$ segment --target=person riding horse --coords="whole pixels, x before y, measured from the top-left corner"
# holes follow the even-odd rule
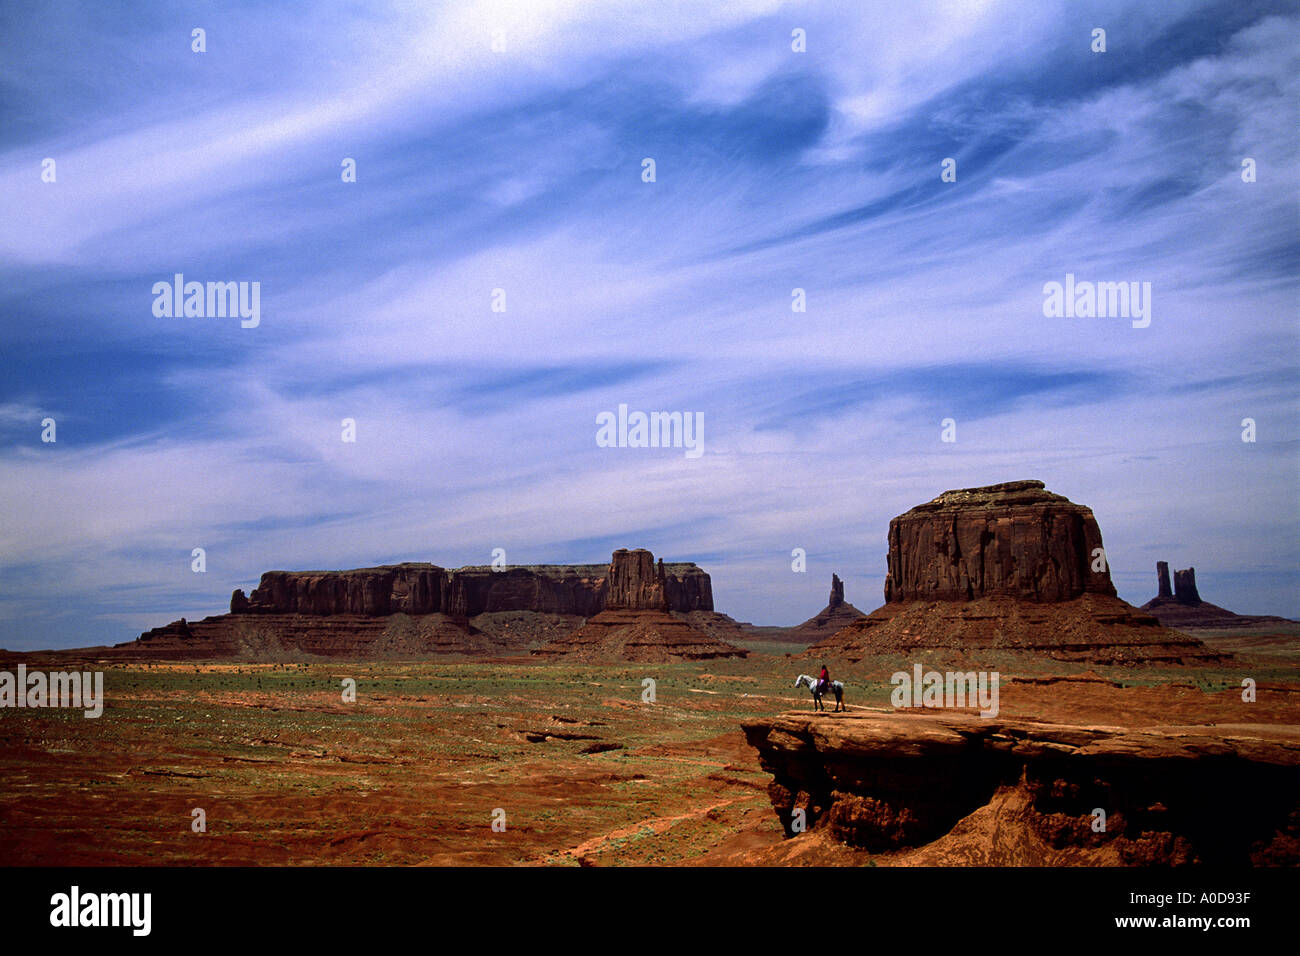
[[[837,712],[845,709],[843,702],[844,685],[839,681],[830,680],[827,668],[823,666],[820,678],[805,674],[799,674],[793,686],[798,687],[806,686],[813,695],[814,710],[820,711],[825,709],[822,699],[823,694],[831,693],[835,694]]]

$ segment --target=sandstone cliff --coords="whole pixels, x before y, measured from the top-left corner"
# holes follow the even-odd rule
[[[608,580],[610,565],[546,565],[509,567],[499,571],[486,566],[449,570],[430,564],[407,564],[341,571],[309,572],[270,571],[263,574],[258,586],[246,599],[240,590],[232,596],[231,613],[357,614],[377,617],[394,613],[418,614],[441,613],[462,617],[509,611],[523,611],[591,616],[604,608],[611,593],[622,603],[631,598],[620,590],[626,585]],[[686,612],[714,610],[709,575],[693,563],[661,564],[649,574],[667,610]]]
[[[953,834],[968,862],[989,865],[1119,865],[1209,863],[1237,865],[1300,864],[1300,746],[1293,727],[1261,725],[1125,728],[1055,724],[1023,719],[989,719],[949,712],[826,715],[790,714],[744,722],[741,727],[765,770],[773,774],[768,796],[789,837],[797,808],[807,827],[858,848],[881,852],[921,846]],[[1092,829],[1097,807],[1106,812],[1105,832]]]
[[[192,622],[179,620],[112,649],[115,656],[189,659],[231,657],[276,660],[300,655],[387,658],[453,653],[477,655],[519,654],[575,631],[611,603],[622,613],[658,613],[658,631],[646,634],[647,618],[637,618],[638,632],[632,644],[676,645],[678,656],[710,657],[736,650],[683,623],[688,620],[706,621],[712,630],[731,620],[714,612],[710,576],[693,563],[656,564],[647,551],[619,551],[610,565],[540,565],[494,569],[484,566],[449,570],[430,564],[412,563],[342,571],[265,572],[251,594],[233,592],[230,613]],[[659,651],[633,650],[634,655]]]
[[[1105,563],[1093,571],[1097,551],[1102,548],[1101,534],[1091,510],[1045,490],[1043,481],[1027,480],[946,492],[890,521],[888,567],[885,589],[886,602],[899,603],[916,600],[958,601],[998,595],[1039,602],[1066,601],[1086,593],[1117,595]]]
[[[634,551],[620,550],[613,554],[607,577],[609,584],[606,608],[594,616],[581,628],[563,635],[531,653],[541,657],[596,661],[663,662],[673,660],[698,660],[725,657],[745,657],[748,652],[690,625],[683,617],[670,614],[665,585],[665,566],[661,561],[656,565],[650,551],[639,549]]]
[[[890,521],[885,605],[810,648],[808,655],[856,661],[880,652],[910,652],[917,648],[948,648],[962,658],[992,648],[1026,651],[1063,660],[1130,664],[1154,662],[1182,664],[1221,658],[1196,639],[1165,628],[1153,617],[1117,598],[1104,557],[1101,533],[1091,510],[1045,490],[1042,482],[1032,480],[950,491]]]

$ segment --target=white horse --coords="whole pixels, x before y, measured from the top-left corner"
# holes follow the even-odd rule
[[[818,689],[818,681],[809,675],[801,674],[796,680],[794,685],[796,688],[805,685],[810,689],[814,700],[814,710],[826,710],[822,701],[822,694]],[[830,690],[834,693],[836,700],[836,706],[835,711],[846,710],[842,702],[843,692],[843,684],[838,680],[830,682]]]

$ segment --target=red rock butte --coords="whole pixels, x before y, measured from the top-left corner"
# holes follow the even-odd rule
[[[917,600],[964,601],[997,594],[1035,602],[1067,601],[1086,593],[1117,596],[1103,557],[1101,534],[1092,510],[1046,490],[1042,481],[1026,480],[947,492],[891,520],[885,596],[887,602],[900,603]]]
[[[1053,658],[1101,663],[1186,663],[1218,658],[1197,640],[1161,626],[1158,620],[1119,599],[1111,580],[1099,527],[1091,509],[1046,490],[1042,481],[1026,480],[949,491],[894,518],[889,525],[885,605],[809,649],[809,654],[857,661],[873,653],[905,651],[919,647],[950,648],[959,651],[996,648],[1044,653]]]
[[[662,560],[656,565],[652,554],[643,548],[631,551],[620,549],[613,554],[607,577],[608,592],[604,610],[594,616],[580,629],[561,636],[531,653],[540,657],[596,661],[662,662],[673,660],[702,660],[730,657],[746,657],[747,651],[718,639],[671,614],[666,595],[666,572]]]

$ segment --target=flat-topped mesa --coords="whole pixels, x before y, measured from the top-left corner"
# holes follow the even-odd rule
[[[1166,628],[1153,614],[1144,613],[1118,598],[1106,566],[1100,531],[1091,510],[1045,490],[1041,481],[1021,481],[950,491],[890,521],[886,603],[865,617],[851,620],[804,652],[808,657],[855,662],[880,653],[945,648],[954,654],[983,656],[995,649],[1097,664],[1186,664],[1221,660],[1221,655],[1194,638]]]
[[[1100,530],[1090,509],[1046,490],[1042,481],[1026,480],[944,492],[931,501],[915,507],[890,521],[885,598],[890,603],[917,601],[970,601],[991,595],[1043,603],[1070,601],[1086,593],[1117,596],[1105,560]]]
[[[244,657],[261,660],[314,656],[418,658],[433,654],[512,654],[525,652],[580,628],[603,612],[611,595],[619,615],[655,616],[653,634],[643,627],[625,643],[649,645],[644,653],[661,655],[665,644],[672,645],[666,658],[723,656],[744,651],[715,640],[683,622],[739,632],[739,625],[714,611],[710,576],[693,562],[656,564],[646,551],[620,552],[611,563],[574,565],[472,566],[451,570],[424,562],[335,571],[266,571],[249,596],[239,589],[231,595],[230,612],[195,622],[178,621],[145,633],[136,641],[118,645],[113,651],[127,656],[187,658]]]
[[[263,573],[258,586],[244,602],[242,592],[238,591],[232,596],[231,613],[293,613],[319,615],[347,614],[377,617],[394,613],[423,614],[449,612],[450,572],[430,564],[403,564],[399,565],[339,571],[315,571],[299,572],[271,571]]]
[[[341,571],[265,572],[250,596],[237,589],[231,597],[231,614],[270,613],[381,616],[399,613],[414,615],[440,613],[466,618],[485,613],[524,611],[590,617],[604,609],[612,595],[619,607],[650,606],[679,612],[714,611],[710,576],[693,562],[654,565],[651,558],[647,574],[641,557],[630,557],[631,564],[620,568],[618,581],[611,580],[612,565],[544,565],[505,567],[474,566],[451,570],[422,562]],[[649,552],[622,552],[636,556]]]

